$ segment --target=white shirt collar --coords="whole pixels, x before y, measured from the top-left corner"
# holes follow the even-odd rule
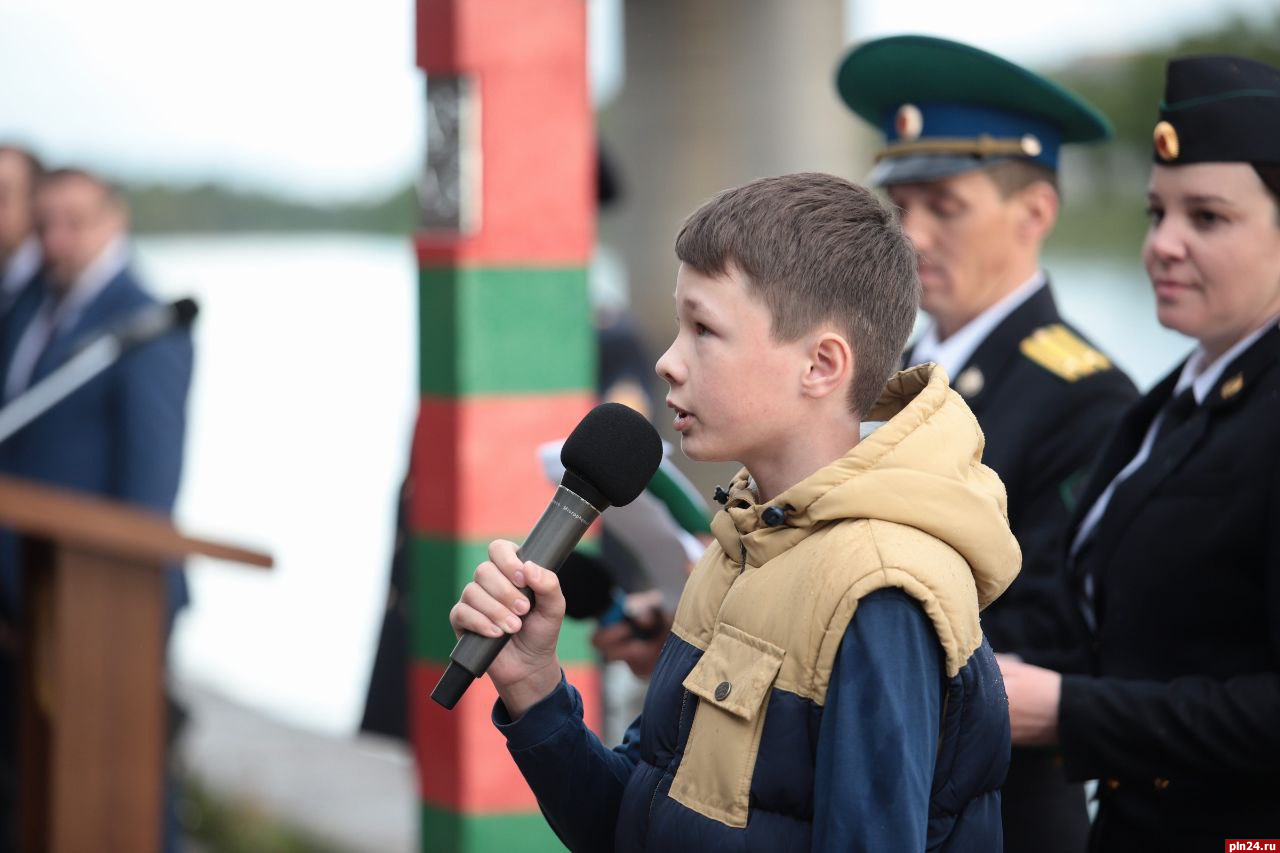
[[[1203,347],[1198,347],[1185,364],[1173,391],[1173,396],[1177,396],[1188,387],[1192,388],[1197,405],[1202,404],[1217,382],[1221,375],[1232,362],[1268,331],[1277,324],[1279,318],[1273,317],[1260,327],[1234,345],[1210,364],[1204,365],[1206,355]]]
[[[39,241],[33,236],[29,236],[12,255],[0,280],[0,294],[13,295],[37,273],[42,259]]]
[[[943,341],[938,341],[936,324],[930,324],[911,351],[913,363],[937,362],[953,380],[958,370],[966,364],[976,350],[998,325],[1047,283],[1047,278],[1042,271],[1037,271],[1032,277]]]

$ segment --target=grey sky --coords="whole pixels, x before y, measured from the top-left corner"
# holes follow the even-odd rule
[[[360,195],[387,189],[411,175],[421,142],[422,79],[413,65],[412,3],[405,0],[336,3],[313,0],[220,0],[216,3],[169,0],[0,0],[0,81],[0,136],[26,139],[52,161],[73,160],[129,176],[215,178],[320,196]]]

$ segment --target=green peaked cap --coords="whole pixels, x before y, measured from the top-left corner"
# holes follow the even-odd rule
[[[946,39],[921,35],[901,35],[877,39],[855,46],[847,53],[837,69],[837,90],[852,111],[876,127],[882,127],[887,117],[903,103],[952,103],[982,105],[1039,119],[1060,127],[1063,143],[1105,140],[1112,136],[1112,124],[1099,110],[1062,86],[1019,65],[975,47]]]

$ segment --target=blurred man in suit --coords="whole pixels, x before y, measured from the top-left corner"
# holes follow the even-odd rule
[[[166,514],[171,511],[179,483],[192,352],[190,334],[181,330],[127,352],[117,363],[0,445],[0,472],[110,497]],[[89,172],[67,169],[48,173],[36,191],[36,221],[45,263],[39,286],[23,293],[11,311],[7,344],[0,354],[0,392],[7,403],[60,366],[80,343],[156,302],[139,284],[129,267],[128,216],[124,200],[112,186]],[[5,594],[10,605],[13,588],[5,575]],[[184,601],[176,583],[174,605]]]
[[[131,349],[114,364],[0,444],[0,473],[112,498],[166,515],[171,512],[178,488],[183,452],[186,402],[192,367],[192,342],[185,328]],[[0,394],[6,404],[59,368],[80,344],[157,302],[139,284],[130,269],[127,206],[117,190],[101,178],[84,170],[64,169],[45,174],[35,191],[35,221],[45,267],[36,285],[21,292],[9,313],[0,351]],[[16,536],[0,530],[0,620],[13,624],[22,617],[22,593]],[[168,572],[170,616],[187,601],[185,580],[180,570]],[[12,702],[12,685],[4,685],[4,703]],[[171,824],[166,834],[172,847],[174,831]]]
[[[0,144],[0,353],[7,349],[8,318],[23,292],[34,286],[41,261],[40,247],[35,233],[33,204],[35,188],[43,170],[37,158],[27,150],[14,145]],[[16,705],[7,699],[0,702],[0,850],[10,850],[16,846],[16,818],[13,807],[16,800]],[[16,640],[12,625],[0,614],[0,690],[8,690],[15,676]]]

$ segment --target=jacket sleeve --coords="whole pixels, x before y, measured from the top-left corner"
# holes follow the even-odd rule
[[[118,426],[114,475],[114,497],[165,514],[171,512],[178,489],[182,466],[186,418],[186,403],[192,369],[192,342],[188,332],[171,333],[125,354],[117,366],[120,373],[116,417]]]
[[[192,372],[193,350],[189,331],[171,333],[126,353],[117,365],[120,375],[113,419],[116,426],[112,476],[112,495],[122,500],[166,515],[172,512],[181,477],[185,439],[186,405]],[[175,613],[189,601],[186,577],[179,566],[165,573],[170,628]]]
[[[1176,779],[1179,773],[1275,775],[1280,759],[1280,673],[1259,673],[1221,681],[1202,676],[1187,676],[1167,682],[1064,676],[1059,715],[1059,733],[1068,779],[1079,780],[1106,776],[1149,778],[1160,777]]]
[[[925,850],[928,812],[941,715],[942,655],[935,631],[918,603],[897,589],[877,591],[860,601],[837,653],[820,728],[817,752],[813,849],[829,851]]]
[[[549,696],[530,708],[518,720],[512,721],[501,701],[496,702],[491,719],[506,738],[508,749],[537,799],[544,816],[561,841],[572,851],[604,851],[613,849],[614,833],[623,790],[638,759],[639,718],[628,729],[621,745],[610,751],[584,723],[581,695],[561,675],[561,683]]]
[[[1060,395],[1061,406],[1048,413],[1040,439],[1030,447],[1016,505],[1010,500],[1011,528],[1023,552],[1023,566],[1011,589],[984,614],[983,627],[995,651],[1016,653],[1035,664],[1057,668],[1078,668],[1073,659],[1079,640],[1074,634],[1075,616],[1061,566],[1067,528],[1078,491],[1105,440],[1129,404],[1137,398],[1137,391],[1122,372],[1115,370],[1082,380],[1070,394]]]

